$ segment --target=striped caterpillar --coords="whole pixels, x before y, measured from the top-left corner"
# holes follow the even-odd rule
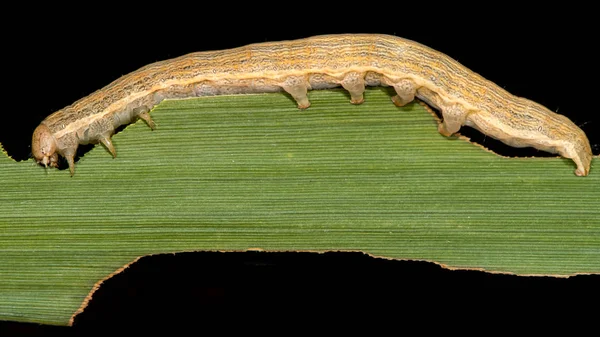
[[[415,42],[394,36],[363,34],[343,34],[318,36],[297,40],[254,44],[228,50],[191,53],[180,57],[147,65],[114,81],[105,87],[48,116],[33,132],[32,153],[38,164],[57,168],[58,154],[66,158],[72,176],[75,168],[74,157],[79,144],[102,143],[114,157],[116,152],[111,140],[115,128],[142,118],[153,130],[155,126],[148,112],[163,100],[202,96],[284,91],[291,95],[301,110],[310,107],[307,90],[342,87],[349,92],[353,105],[362,103],[365,86],[392,86],[397,94],[391,99],[395,105],[402,106],[418,98],[442,112],[443,120],[437,128],[444,137],[454,134],[464,125],[470,126],[513,147],[532,147],[572,159],[576,165],[575,175],[585,176],[589,173],[592,157],[591,147],[585,133],[565,116],[557,114],[537,103],[513,95],[441,53]]]

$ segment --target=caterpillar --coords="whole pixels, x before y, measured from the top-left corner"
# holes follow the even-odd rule
[[[102,143],[115,158],[116,154],[111,138],[117,127],[142,119],[154,130],[155,124],[149,114],[151,109],[165,99],[175,99],[213,95],[226,95],[285,91],[294,99],[300,109],[310,108],[307,91],[341,86],[349,92],[352,104],[362,104],[365,86],[392,86],[395,92],[391,101],[401,107],[417,98],[442,112],[443,121],[438,125],[438,132],[445,136],[453,135],[464,125],[472,127],[487,135],[514,147],[532,147],[571,159],[576,164],[575,175],[588,176],[592,158],[592,151],[585,133],[567,117],[553,112],[541,105],[528,99],[515,96],[444,54],[416,42],[395,36],[375,34],[340,34],[317,36],[295,40],[252,44],[227,50],[198,52],[150,64],[123,76],[102,88],[45,118],[35,130],[32,139],[32,154],[37,163],[46,167],[58,167],[58,154],[66,158],[72,177],[75,171],[74,157],[79,144]]]

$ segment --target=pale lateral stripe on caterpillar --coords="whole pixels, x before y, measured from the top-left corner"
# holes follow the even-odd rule
[[[67,159],[71,174],[74,175],[74,157],[79,144],[102,143],[115,157],[116,153],[111,141],[115,128],[141,118],[153,129],[155,125],[147,111],[167,97],[171,99],[211,95],[285,91],[293,97],[301,109],[309,108],[307,90],[331,88],[341,86],[350,93],[352,104],[362,104],[365,86],[392,86],[398,94],[391,99],[398,106],[406,105],[416,97],[442,111],[443,120],[437,130],[446,137],[458,131],[463,124],[474,128],[513,147],[533,147],[572,159],[576,165],[575,175],[585,176],[589,173],[592,157],[591,147],[585,133],[566,117],[553,112],[533,101],[515,96],[460,64],[448,56],[418,43],[395,36],[368,34],[342,34],[318,36],[296,40],[254,44],[228,50],[191,53],[180,57],[147,65],[114,81],[105,87],[48,116],[34,131],[32,142],[32,153],[37,162],[46,166],[57,167],[58,153]]]

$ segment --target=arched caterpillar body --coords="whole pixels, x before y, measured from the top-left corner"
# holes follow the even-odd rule
[[[72,176],[74,172],[74,155],[79,144],[102,143],[115,157],[116,153],[111,141],[115,128],[141,118],[153,129],[155,125],[147,112],[163,100],[211,95],[285,91],[293,97],[301,109],[309,108],[307,90],[341,86],[348,91],[354,104],[362,103],[365,86],[392,86],[398,94],[391,99],[398,106],[405,105],[417,97],[441,111],[444,120],[437,129],[445,137],[457,132],[463,124],[474,128],[513,147],[531,147],[554,153],[573,160],[577,167],[574,174],[585,177],[589,172],[592,158],[591,148],[585,133],[565,116],[554,113],[538,103],[513,95],[447,56],[421,44],[395,36],[364,34],[342,34],[317,36],[298,40],[253,44],[228,50],[191,53],[180,57],[147,65],[114,81],[103,88],[48,116],[34,131],[32,142],[32,153],[38,163],[48,166],[57,167],[58,153],[67,159]]]

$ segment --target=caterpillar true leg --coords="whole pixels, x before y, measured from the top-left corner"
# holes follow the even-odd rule
[[[75,167],[74,158],[76,150],[77,149],[73,150],[67,150],[62,154],[65,159],[67,160],[69,167],[70,175],[73,176],[75,172]]]
[[[100,138],[99,137],[99,141],[107,148],[114,158],[116,157],[116,151],[112,143],[110,135],[106,135]]]
[[[153,130],[157,129],[156,128],[156,124],[155,123],[148,112],[144,112],[137,115],[138,117],[139,118],[145,121],[148,126]]]

